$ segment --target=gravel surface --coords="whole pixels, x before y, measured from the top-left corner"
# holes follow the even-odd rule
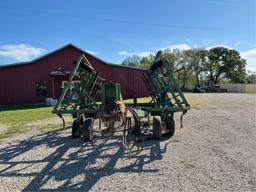
[[[12,139],[0,142],[0,191],[98,191],[218,191],[256,191],[256,97],[244,94],[198,94],[198,96],[209,100],[220,101],[201,105],[195,107],[186,114],[183,119],[184,128],[179,128],[179,114],[175,116],[177,129],[174,137],[167,140],[150,140],[143,142],[142,151],[130,157],[123,150],[120,134],[116,133],[112,138],[96,133],[96,139],[90,143],[86,143],[81,140],[75,140],[70,137],[70,129],[44,134],[31,136],[28,132],[28,136],[18,140]]]

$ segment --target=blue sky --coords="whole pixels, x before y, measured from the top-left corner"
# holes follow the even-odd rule
[[[92,1],[78,0],[46,0],[42,1],[28,0],[2,0],[0,3],[0,21],[1,25],[0,36],[0,63],[5,64],[22,61],[29,60],[60,47],[68,43],[72,43],[85,50],[87,50],[106,61],[116,63],[121,63],[123,59],[132,54],[143,55],[165,48],[177,48],[186,49],[192,47],[210,47],[218,45],[223,45],[238,50],[244,58],[248,60],[248,69],[256,71],[256,23],[255,19],[256,5],[255,0],[165,0],[161,1],[141,0],[131,0],[127,1],[115,0],[102,1],[96,0]]]

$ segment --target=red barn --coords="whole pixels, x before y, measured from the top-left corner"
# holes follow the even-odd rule
[[[46,98],[52,97],[57,98],[59,97],[64,84],[67,80],[67,76],[57,72],[60,70],[67,72],[71,72],[73,61],[78,57],[80,53],[84,53],[96,71],[100,73],[102,78],[104,78],[113,82],[118,82],[121,86],[122,93],[124,98],[147,96],[148,93],[142,81],[142,77],[144,70],[137,68],[111,64],[106,62],[71,44],[70,44],[29,62],[25,62],[8,65],[0,66],[0,105],[27,104],[44,103]]]

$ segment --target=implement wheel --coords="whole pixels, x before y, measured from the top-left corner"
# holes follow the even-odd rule
[[[133,147],[141,143],[140,137],[141,135],[140,125],[140,121],[138,116],[136,112],[133,109],[129,108],[129,113],[130,111],[132,115],[133,116],[125,119],[123,134],[123,145],[125,149],[129,151],[132,150]]]
[[[80,129],[80,123],[79,119],[75,119],[73,122],[72,127],[72,137],[75,138],[75,139],[80,137],[80,133],[78,132],[80,132],[79,127]]]
[[[123,145],[126,150],[131,149],[135,146],[136,136],[134,133],[134,123],[132,119],[130,118],[126,120],[126,122],[123,133]]]
[[[115,129],[114,125],[115,127],[115,119],[111,118],[113,119],[109,119],[108,124],[108,128],[107,129],[109,134],[112,136],[114,135],[114,130],[115,132],[114,128]]]
[[[162,128],[161,117],[159,116],[154,116],[153,119],[153,138],[157,139],[161,139],[162,132]]]
[[[167,130],[166,134],[168,137],[172,137],[174,135],[175,131],[175,123],[173,117],[173,113],[171,116],[166,116],[165,119],[166,132]]]
[[[93,129],[94,119],[92,118],[86,118],[84,122],[83,131],[83,137],[85,141],[91,141],[93,138]]]

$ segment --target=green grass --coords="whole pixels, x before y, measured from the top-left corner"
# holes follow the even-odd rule
[[[32,129],[36,129],[38,131],[42,132],[46,132],[62,128],[62,120],[55,115],[51,112],[53,108],[52,107],[32,106],[23,106],[21,107],[14,107],[0,108],[0,139],[7,138],[11,137],[17,134],[21,134],[28,131]],[[205,96],[202,94],[184,93],[185,96],[192,108],[199,105],[212,104],[216,105],[217,104],[227,103],[238,102],[237,100],[225,99],[220,100],[219,98],[209,97]],[[151,101],[151,97],[143,97],[137,99],[137,103],[147,103]],[[66,123],[66,127],[70,126],[73,120],[72,117],[69,115],[65,117]],[[133,103],[133,99],[126,99],[124,103]],[[256,95],[256,94],[247,94],[250,95]]]
[[[184,94],[188,102],[192,107],[195,106],[209,102],[209,100],[207,98],[197,97],[197,94],[186,93],[188,94]],[[151,101],[151,97],[142,97],[137,99],[137,103],[147,103]],[[128,104],[133,103],[133,99],[128,99],[124,100],[125,103]]]
[[[24,126],[29,123],[33,123],[34,121],[46,119],[50,118],[55,116],[50,112],[52,111],[52,107],[39,107],[35,108],[33,107],[31,108],[27,108],[23,109],[17,108],[9,108],[1,109],[0,113],[0,139],[7,138],[13,136],[17,134],[20,134],[25,132],[28,131],[28,126]],[[5,129],[1,128],[1,127],[5,126]]]
[[[151,97],[140,97],[142,98],[137,98],[137,102],[140,103],[147,103],[151,101]],[[133,99],[128,99],[124,100],[125,103],[128,104],[133,103]]]
[[[187,100],[191,107],[195,107],[196,106],[205,104],[210,103],[211,103],[211,100],[206,97],[198,97],[198,95],[196,94],[191,93],[187,94],[184,94]]]
[[[256,93],[245,93],[248,95],[252,96],[256,96]]]
[[[221,99],[217,97],[208,97],[207,94],[201,93],[203,94],[191,93],[184,93],[184,95],[188,102],[192,108],[201,105],[210,104],[214,105],[225,104],[229,104],[241,102],[241,103],[244,101],[240,101],[236,99],[231,99],[227,97]],[[137,99],[137,103],[146,103],[151,101],[151,97],[143,97]],[[123,101],[127,104],[132,103],[133,103],[133,99],[127,99]],[[251,94],[249,95],[253,95],[255,94]]]
[[[0,108],[0,139],[12,137],[15,135],[21,134],[30,130],[30,129],[34,129],[41,132],[46,132],[62,128],[62,121],[54,114],[52,114],[52,107],[32,106],[16,106],[10,107]],[[151,101],[151,97],[145,97],[137,99],[138,103],[147,103]],[[196,104],[202,101],[190,96],[189,97],[189,102],[192,102],[192,105]],[[69,117],[65,117],[66,122],[66,126],[70,126],[73,118]],[[127,99],[124,103],[133,103],[133,99]],[[55,117],[57,119],[51,119]]]
[[[53,107],[38,107],[40,108],[26,109],[20,109],[8,110],[0,112],[0,122],[6,124],[17,125],[21,125],[35,120],[35,119],[39,120],[52,117],[52,112],[51,114],[52,108]]]
[[[45,108],[45,105],[43,104],[37,104],[33,105],[22,105],[6,106],[0,106],[0,112],[3,111],[17,110],[26,109],[44,108],[43,107]]]

